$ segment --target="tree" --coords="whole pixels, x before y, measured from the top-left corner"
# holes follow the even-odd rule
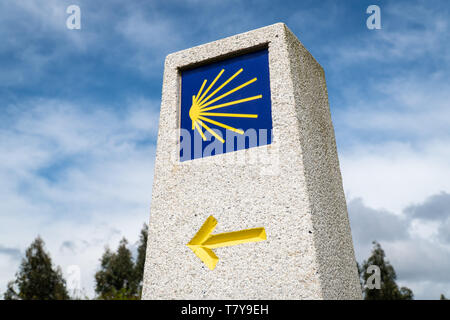
[[[446,298],[444,294],[441,294],[440,296],[440,300],[448,300],[448,298]]]
[[[374,265],[378,266],[380,268],[381,282],[381,289],[370,289],[365,285],[363,292],[365,300],[413,300],[413,292],[409,288],[403,287],[399,289],[396,283],[396,273],[392,265],[385,258],[385,253],[378,242],[373,242],[374,246],[370,257],[365,261],[363,263],[361,272],[363,283],[367,283],[368,278],[372,275],[365,273],[369,266]]]
[[[400,290],[400,300],[413,300],[414,298],[414,296],[412,290],[406,287],[401,287]]]
[[[20,300],[20,298],[15,289],[14,290],[15,281],[9,281],[7,285],[7,290],[4,295],[4,299],[7,300]]]
[[[143,227],[141,230],[139,244],[137,252],[137,258],[135,268],[135,272],[138,289],[138,293],[140,297],[142,293],[142,287],[144,270],[146,254],[147,244],[148,232],[148,228],[147,224],[144,223]]]
[[[96,291],[100,299],[138,299],[135,268],[131,253],[127,246],[128,242],[124,237],[120,242],[120,243],[116,253],[113,253],[107,248],[101,259],[101,269],[95,274],[96,286]]]
[[[38,236],[26,251],[24,259],[23,259],[15,280],[8,283],[7,290],[4,296],[4,300],[63,300],[70,299],[66,288],[66,284],[59,266],[54,270],[50,256],[44,249],[44,241]]]
[[[364,271],[362,266],[357,262],[356,261],[356,265],[359,277],[360,283],[362,294],[364,294]]]
[[[102,254],[100,271],[95,274],[96,286],[96,291],[101,297],[113,291],[114,286],[113,285],[113,279],[114,277],[111,265],[112,264],[113,256],[114,254],[107,247],[103,255]]]

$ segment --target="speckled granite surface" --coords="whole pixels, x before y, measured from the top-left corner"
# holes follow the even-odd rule
[[[166,57],[150,219],[147,255],[145,269],[143,299],[360,299],[361,295],[334,136],[329,109],[324,71],[284,24],[280,23],[171,54]],[[257,49],[268,45],[272,105],[273,141],[271,145],[243,150],[185,162],[178,162],[180,69],[233,56],[244,51]],[[219,221],[214,233],[242,230],[247,228],[264,227],[267,235],[266,241],[213,249],[220,261],[214,270],[210,271],[186,245],[210,214]],[[253,157],[260,160],[236,162],[236,157]]]

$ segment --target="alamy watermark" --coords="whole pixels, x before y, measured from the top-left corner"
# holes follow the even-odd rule
[[[272,130],[251,128],[246,130],[241,134],[226,130],[225,137],[219,130],[211,129],[219,136],[226,141],[222,142],[211,136],[206,141],[206,146],[201,136],[196,134],[192,131],[181,128],[172,131],[172,143],[176,144],[176,147],[171,155],[170,161],[174,164],[182,165],[195,159],[194,164],[203,162],[199,159],[208,158],[210,163],[216,163],[228,167],[251,166],[259,169],[260,175],[278,175],[280,168],[280,160],[278,143],[272,143]]]
[[[381,26],[381,10],[379,6],[377,5],[371,5],[366,9],[366,13],[371,15],[367,18],[366,23],[366,25],[369,30],[379,29],[383,28]]]
[[[381,289],[381,274],[379,266],[375,265],[370,265],[365,272],[367,274],[371,274],[367,279],[365,284],[364,284],[366,288],[371,290],[374,289]]]
[[[70,30],[72,30],[77,29],[77,30],[81,29],[81,10],[79,6],[77,5],[71,5],[67,7],[66,12],[66,13],[71,15],[67,17],[66,23],[66,27]]]

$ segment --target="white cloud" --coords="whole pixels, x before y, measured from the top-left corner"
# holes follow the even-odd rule
[[[439,207],[440,213],[450,209],[441,207],[446,201],[436,202],[444,192],[450,193],[450,131],[450,115],[448,106],[450,86],[446,75],[450,69],[448,63],[449,42],[443,40],[450,30],[444,10],[426,7],[390,4],[382,7],[383,30],[361,34],[351,43],[341,44],[330,53],[330,64],[333,81],[341,81],[340,73],[350,66],[365,64],[372,68],[364,68],[363,83],[351,82],[341,86],[335,105],[331,104],[336,131],[344,188],[346,193],[357,260],[361,261],[369,256],[371,249],[371,239],[379,241],[397,272],[399,284],[411,287],[417,298],[438,299],[441,293],[448,294],[450,286],[448,271],[450,264],[450,249],[447,234],[449,221],[444,214],[429,213],[437,218],[433,221],[411,214],[411,208],[433,210]]]
[[[154,69],[161,70],[165,56],[180,47],[183,43],[180,32],[175,23],[170,17],[166,17],[155,14],[150,14],[144,15],[142,11],[136,10],[129,13],[120,23],[116,25],[116,32],[122,35],[125,40],[132,46],[133,50],[132,54],[125,62],[129,65],[136,68],[145,75],[154,75]]]
[[[348,210],[350,213],[352,220],[352,224],[357,226],[357,228],[352,229],[354,241],[360,243],[369,244],[375,240],[379,241],[384,240],[390,241],[406,239],[409,238],[408,229],[408,223],[404,218],[384,210],[376,210],[365,206],[361,198],[356,198],[348,203]]]
[[[372,208],[382,208],[400,214],[405,207],[433,194],[450,190],[450,180],[449,151],[448,147],[450,140],[437,142],[417,148],[412,147],[409,143],[388,143],[377,145],[361,145],[341,153],[340,160],[343,176],[344,187],[347,195],[352,198],[361,197]]]
[[[435,222],[410,220],[403,211],[409,205],[423,202],[428,197],[450,189],[449,85],[448,81],[449,41],[448,9],[437,6],[433,9],[419,1],[419,5],[390,4],[382,7],[382,30],[362,32],[317,43],[312,49],[328,57],[327,79],[343,95],[338,104],[331,105],[336,126],[345,191],[348,199],[357,256],[360,261],[368,256],[371,247],[370,238],[380,235],[381,242],[399,275],[399,282],[413,288],[416,296],[436,298],[449,287],[449,278],[443,273],[449,265],[447,242],[450,220]],[[38,233],[42,235],[55,262],[64,267],[74,264],[80,265],[84,288],[93,296],[93,276],[105,244],[115,246],[123,235],[132,243],[137,240],[142,222],[148,220],[153,172],[154,147],[152,143],[156,134],[159,102],[136,98],[129,101],[120,113],[104,106],[86,106],[56,99],[31,99],[2,109],[0,135],[0,248],[6,248],[0,256],[0,293],[13,277],[19,262],[11,253],[23,252]],[[164,54],[267,24],[274,16],[258,16],[259,10],[251,10],[241,2],[226,4],[191,0],[189,8],[180,2],[179,13],[164,14],[153,2],[141,7],[132,4],[125,7],[122,1],[110,1],[106,7],[89,1],[81,2],[82,32],[69,32],[65,26],[67,1],[54,0],[42,2],[5,2],[0,4],[0,35],[4,42],[0,53],[14,58],[0,74],[0,84],[6,87],[41,82],[49,65],[64,61],[74,52],[101,57],[108,66],[126,67],[147,76],[160,75]],[[286,14],[290,28],[298,26],[300,39],[315,39],[320,32],[326,33],[345,18],[348,10],[332,4],[329,11],[301,9]],[[351,80],[347,70],[365,79],[364,85]],[[360,72],[362,63],[371,67]],[[199,18],[187,15],[194,10]],[[362,11],[361,28],[365,27]],[[354,202],[353,198],[360,198],[364,201]]]
[[[333,57],[330,61],[333,68],[341,71],[345,68],[360,63],[372,64],[377,63],[386,63],[387,69],[396,69],[392,63],[397,60],[399,67],[407,63],[419,63],[420,59],[427,63],[438,60],[449,62],[448,50],[450,42],[443,39],[448,33],[450,27],[447,17],[449,12],[447,7],[435,2],[431,6],[417,0],[415,3],[395,2],[380,5],[381,13],[382,29],[373,31],[361,29],[361,32],[340,43],[334,42],[323,49],[329,55]],[[414,69],[419,69],[422,65],[415,65]],[[361,28],[365,28],[365,24],[361,23]]]
[[[450,84],[446,79],[446,71],[440,71],[435,73],[425,74],[418,72],[407,71],[392,76],[388,79],[371,84],[369,93],[364,93],[354,88],[347,89],[343,88],[342,92],[344,97],[345,108],[336,111],[336,118],[347,138],[354,140],[359,136],[354,133],[368,134],[382,138],[383,142],[398,139],[407,140],[415,143],[422,142],[435,144],[432,140],[450,139],[448,128],[450,124],[450,110],[447,105],[450,98]]]
[[[450,156],[450,131],[450,110],[447,105],[450,98],[450,86],[446,75],[450,68],[444,62],[439,70],[431,71],[419,65],[383,71],[384,77],[367,74],[367,86],[360,87],[356,82],[341,87],[339,105],[331,105],[336,129],[337,141],[340,147],[340,159],[346,193],[351,197],[361,197],[371,208],[383,208],[398,214],[407,206],[431,195],[450,190],[450,168],[448,160]],[[423,20],[417,22],[426,25],[421,28],[410,30],[400,22],[396,27],[408,36],[408,46],[423,47],[423,32],[430,32],[436,43],[430,50],[435,50],[433,56],[421,57],[422,53],[415,54],[414,58],[442,61],[440,53],[444,51],[441,46],[444,31],[450,29],[447,23],[437,23],[443,14],[419,6],[411,16],[419,15]],[[392,66],[396,64],[397,59],[382,49],[386,65]],[[405,12],[389,6],[381,9],[394,17]],[[348,55],[355,55],[349,60],[358,61],[358,54],[353,52],[352,47],[348,48],[339,48],[346,51]],[[411,57],[411,53],[405,48],[400,56]],[[386,42],[385,36],[378,36],[383,38],[372,45]],[[390,36],[395,36],[395,30],[384,31]],[[437,20],[429,25],[424,21],[433,21]],[[404,10],[414,10],[408,7]]]
[[[121,114],[101,106],[85,107],[66,101],[39,99],[27,101],[23,105],[9,108],[6,119],[1,120],[8,125],[0,130],[2,138],[0,142],[0,190],[1,198],[0,209],[3,213],[0,218],[0,242],[3,247],[14,248],[23,251],[38,234],[42,236],[55,262],[64,268],[73,264],[81,266],[83,285],[89,295],[93,295],[93,276],[105,245],[115,246],[123,235],[132,243],[137,241],[142,224],[148,220],[153,176],[154,142],[157,124],[155,120],[154,102],[143,99],[130,100],[125,112]],[[2,255],[0,262],[0,292],[4,291],[7,281],[12,279],[20,261],[7,259]],[[72,250],[60,250],[64,242],[72,243]]]
[[[354,199],[349,201],[348,207],[355,250],[357,260],[361,263],[369,257],[372,246],[371,242],[376,241],[380,243],[386,254],[386,259],[390,261],[397,273],[397,281],[400,286],[406,286],[412,289],[417,299],[438,299],[441,293],[448,294],[450,287],[450,275],[448,271],[450,267],[450,246],[446,239],[440,236],[440,224],[448,218],[442,215],[435,221],[425,221],[418,219],[407,208],[401,216],[388,211],[374,209],[365,205],[361,199]],[[439,199],[439,195],[434,195],[419,202],[418,206],[425,206],[431,209],[438,207],[441,211],[443,202]],[[445,202],[446,209],[450,210],[450,205]]]

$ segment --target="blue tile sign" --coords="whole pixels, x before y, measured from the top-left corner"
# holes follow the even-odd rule
[[[270,144],[272,140],[272,125],[268,49],[242,55],[181,72],[180,142],[180,162]]]

